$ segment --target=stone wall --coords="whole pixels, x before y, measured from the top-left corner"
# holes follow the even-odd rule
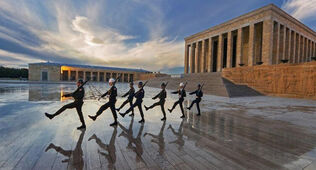
[[[266,95],[286,97],[305,98],[312,99],[316,99],[316,62],[315,61],[311,62],[298,64],[291,64],[265,65],[256,66],[248,67],[228,68],[224,69],[221,76],[237,84],[241,84],[246,85]]]
[[[138,79],[136,80],[147,80],[160,77],[170,77],[170,76],[166,74],[156,73],[142,73],[138,75]]]
[[[48,81],[59,81],[60,79],[60,67],[54,66],[46,66],[33,64],[29,64],[29,80],[32,81],[41,81],[41,77],[42,71],[47,71],[48,73]]]

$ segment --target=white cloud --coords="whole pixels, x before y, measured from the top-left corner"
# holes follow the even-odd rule
[[[21,66],[25,66],[28,64],[26,63],[35,62],[43,62],[43,60],[37,59],[35,59],[31,56],[26,55],[24,54],[14,53],[6,51],[0,49],[0,56],[10,57],[10,60],[5,60],[0,58],[1,65],[3,66],[12,67]]]
[[[132,40],[141,35],[123,35],[120,31],[105,25],[100,25],[98,21],[101,18],[100,13],[103,9],[96,3],[92,4],[88,4],[84,7],[80,8],[80,12],[70,4],[65,3],[65,1],[52,1],[46,2],[48,13],[53,14],[56,21],[56,28],[49,28],[41,18],[39,13],[31,10],[33,4],[27,4],[22,0],[20,5],[15,4],[21,2],[2,1],[0,4],[0,12],[5,11],[10,14],[10,19],[25,25],[29,31],[39,37],[44,43],[39,47],[31,47],[21,41],[20,43],[34,50],[43,52],[52,53],[67,58],[79,60],[85,63],[113,66],[143,68],[155,71],[168,67],[182,66],[183,62],[184,42],[175,40],[175,36],[171,38],[164,36],[166,29],[163,18],[163,14],[158,4],[144,3],[146,5],[151,9],[152,13],[142,19],[143,25],[149,29],[149,39],[143,42],[139,42],[132,45],[126,43],[126,40]],[[5,36],[0,34],[0,38]],[[137,3],[143,3],[139,0]],[[21,16],[27,16],[25,19]],[[11,37],[5,37],[8,39]]]
[[[291,14],[291,15],[300,20],[308,18],[313,17],[315,18],[316,10],[316,0],[287,0],[283,2],[282,8],[285,10]]]

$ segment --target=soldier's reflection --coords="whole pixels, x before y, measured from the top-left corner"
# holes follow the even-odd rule
[[[163,134],[166,122],[164,119],[163,124],[158,135],[155,135],[150,133],[146,133],[145,132],[144,137],[147,135],[150,135],[153,139],[150,141],[156,143],[159,147],[159,153],[162,155],[164,153],[165,147],[164,136]]]
[[[134,118],[132,117],[129,127],[129,129],[127,129],[122,125],[119,122],[119,126],[122,130],[121,134],[118,136],[122,136],[124,137],[128,140],[128,144],[127,148],[131,149],[137,154],[136,159],[136,161],[140,161],[140,160],[144,162],[143,157],[142,159],[143,150],[141,138],[142,133],[143,133],[144,126],[142,123],[141,125],[137,135],[136,138],[134,138],[133,133],[133,126]],[[134,144],[135,146],[132,145]]]
[[[178,132],[175,131],[171,124],[169,125],[168,129],[171,129],[172,133],[178,138],[176,140],[169,142],[170,144],[173,143],[177,144],[179,146],[178,149],[181,150],[184,145],[185,142],[183,138],[183,124],[184,120],[182,120],[180,126],[179,124]]]
[[[83,169],[84,165],[83,155],[83,151],[81,147],[85,132],[85,129],[83,129],[77,142],[76,147],[75,146],[74,150],[65,150],[59,146],[57,146],[52,143],[46,148],[45,152],[46,152],[51,149],[53,149],[57,152],[69,158],[61,161],[64,163],[68,163],[68,165],[70,168],[71,169]]]
[[[101,148],[106,151],[107,151],[107,153],[99,151],[100,154],[104,156],[105,156],[109,163],[108,168],[111,169],[112,169],[114,164],[115,164],[116,160],[116,154],[115,141],[117,133],[117,128],[115,125],[111,138],[109,144],[104,144],[100,138],[99,138],[94,134],[87,140],[89,141],[95,139],[96,142],[99,146]]]

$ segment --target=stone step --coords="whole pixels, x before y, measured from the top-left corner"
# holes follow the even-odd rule
[[[169,82],[167,89],[172,90],[176,90],[178,87],[180,82],[188,82],[187,86],[186,87],[187,92],[193,91],[197,89],[197,84],[201,84],[204,83],[203,92],[206,94],[221,96],[228,97],[254,96],[261,95],[261,94],[254,90],[244,85],[237,85],[226,79],[222,78],[221,73],[200,73],[198,74],[185,74],[183,78],[160,77],[158,78],[150,79],[147,85],[153,87],[160,88],[161,83],[164,82]]]

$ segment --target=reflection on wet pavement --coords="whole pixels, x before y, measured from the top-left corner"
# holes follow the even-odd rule
[[[145,113],[146,124],[140,124],[133,121],[140,119],[139,113],[135,110],[135,118],[131,117],[119,118],[119,125],[115,128],[107,126],[113,119],[110,110],[104,112],[95,123],[86,117],[93,112],[107,100],[97,102],[95,98],[100,93],[105,92],[108,87],[97,83],[92,87],[86,86],[86,96],[83,111],[87,126],[86,131],[80,131],[75,129],[80,123],[76,111],[69,109],[55,119],[49,120],[42,114],[46,111],[55,110],[73,100],[61,98],[62,93],[68,93],[75,89],[75,85],[52,85],[34,84],[30,85],[0,84],[0,169],[167,169],[301,169],[315,163],[316,159],[316,114],[316,101],[266,97],[237,98],[231,99],[206,95],[201,103],[202,115],[197,117],[195,106],[190,112],[186,111],[186,119],[180,119],[181,111],[177,107],[172,114],[167,114],[167,121],[160,121],[161,114],[160,107]],[[152,103],[151,97],[160,90],[146,87],[145,105]],[[166,107],[171,106],[176,99],[168,93]],[[128,84],[118,84],[119,95],[126,91]],[[118,97],[117,106],[126,99]],[[186,105],[194,98],[188,98]],[[99,89],[98,93],[95,89]]]
[[[72,169],[83,169],[84,165],[83,155],[82,144],[85,132],[85,130],[81,130],[81,133],[74,150],[66,150],[61,147],[54,145],[56,144],[51,143],[45,150],[45,152],[46,152],[52,149],[66,157],[66,159],[62,160],[62,163],[64,163],[68,164],[69,168]]]

